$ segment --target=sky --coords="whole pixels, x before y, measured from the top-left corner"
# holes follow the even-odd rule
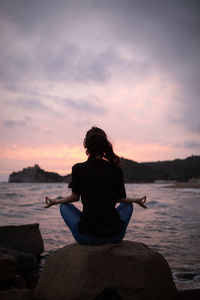
[[[120,156],[140,162],[177,159],[200,154],[200,17],[200,0],[56,0],[0,0],[0,99],[1,105],[0,136],[0,180],[7,180],[10,173],[38,163],[41,168],[64,175],[70,173],[72,165],[87,159],[83,145],[83,141],[86,131],[94,125],[104,129],[113,145],[115,152]]]

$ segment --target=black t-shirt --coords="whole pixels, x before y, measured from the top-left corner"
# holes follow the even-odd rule
[[[80,233],[98,237],[108,237],[120,234],[124,228],[124,223],[121,219],[115,207],[117,199],[126,197],[126,193],[124,183],[122,170],[116,165],[102,159],[97,159],[89,158],[86,162],[76,164],[72,168],[72,192],[81,196],[81,200],[83,204],[83,210],[81,214],[81,219],[79,223],[79,231]]]

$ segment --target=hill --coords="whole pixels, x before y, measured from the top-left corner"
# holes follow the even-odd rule
[[[176,159],[172,161],[164,161],[140,163],[134,162],[134,161],[121,158],[120,162],[124,173],[124,178],[125,182],[153,182],[156,180],[170,180],[183,181],[187,181],[192,178],[196,178],[200,177],[200,156],[191,156],[185,159]]]

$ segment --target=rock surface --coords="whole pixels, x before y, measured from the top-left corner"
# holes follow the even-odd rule
[[[11,290],[4,291],[0,291],[0,299],[3,300],[34,300],[33,294],[33,290],[23,289],[9,289]]]
[[[13,256],[6,254],[0,254],[0,280],[5,280],[10,279],[15,277],[16,273],[16,260]]]
[[[16,260],[13,256],[6,254],[0,254],[0,289],[4,289],[8,287],[13,280],[16,275]]]
[[[124,241],[119,244],[115,244],[92,246],[88,246],[76,244],[67,245],[48,257],[43,271],[39,279],[34,295],[36,300],[93,300],[107,288],[111,288],[116,289],[117,295],[124,300],[173,300],[177,292],[173,281],[171,271],[165,259],[157,252],[143,244],[129,241]]]
[[[29,253],[22,252],[10,249],[2,248],[0,248],[0,254],[7,254],[11,256],[15,257],[16,261],[16,270],[18,274],[26,275],[30,273],[30,272],[34,270],[39,269],[39,264],[35,256]]]
[[[13,281],[12,286],[13,287],[14,287],[18,289],[23,289],[27,287],[26,281],[25,280],[23,276],[19,274],[18,273]]]
[[[35,223],[37,224],[31,224],[16,226],[0,226],[0,248],[4,248],[16,250],[18,251],[30,253],[36,256],[40,255],[44,250],[44,247],[43,242],[39,228],[39,224]]]
[[[194,289],[190,290],[185,290],[179,291],[176,299],[174,300],[199,300],[200,298],[200,289]]]

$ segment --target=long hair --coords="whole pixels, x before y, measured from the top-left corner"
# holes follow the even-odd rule
[[[114,153],[112,145],[107,138],[107,136],[105,132],[101,129],[97,127],[92,127],[91,129],[87,131],[83,144],[86,149],[86,152],[88,156],[89,154],[91,158],[94,158],[98,156],[104,158],[110,162],[119,165],[119,157]]]

